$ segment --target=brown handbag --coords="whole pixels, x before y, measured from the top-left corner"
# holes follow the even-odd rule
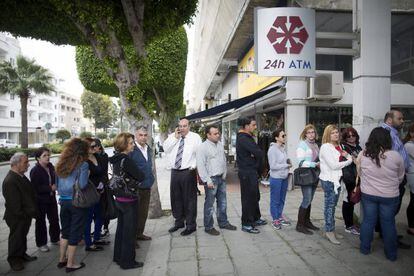
[[[360,183],[360,179],[359,175],[357,175],[356,180],[356,185],[353,191],[351,192],[350,197],[350,201],[355,204],[359,203],[361,199],[361,192]]]

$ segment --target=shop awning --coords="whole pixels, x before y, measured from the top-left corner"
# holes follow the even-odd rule
[[[234,100],[230,102],[220,105],[211,108],[200,112],[195,113],[185,117],[187,120],[192,121],[199,120],[204,118],[218,115],[223,112],[228,111],[232,109],[237,109],[254,101],[269,94],[274,91],[275,91],[284,86],[284,82],[278,82],[275,86],[242,98]]]

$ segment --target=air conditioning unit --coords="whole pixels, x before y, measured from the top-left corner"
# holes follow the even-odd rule
[[[312,99],[329,100],[337,100],[342,98],[343,94],[343,71],[327,71],[317,70],[315,78],[310,78],[309,81],[308,94],[308,98]]]

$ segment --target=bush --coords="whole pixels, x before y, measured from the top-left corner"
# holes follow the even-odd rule
[[[45,147],[49,148],[51,152],[51,153],[56,154],[61,153],[63,149],[64,145],[65,144],[59,144],[54,143],[50,144],[45,144]]]
[[[118,135],[116,134],[118,133],[112,132],[109,134],[109,138],[113,139],[114,138]]]
[[[92,136],[93,136],[91,132],[85,131],[80,133],[80,138],[84,139],[85,138],[92,138]]]
[[[100,132],[96,134],[96,137],[102,140],[105,139],[107,139],[108,136],[107,133],[103,132]]]
[[[9,161],[13,154],[17,152],[21,152],[25,153],[28,157],[34,157],[34,155],[37,150],[37,148],[29,148],[25,149],[19,148],[0,148],[0,162],[7,161]]]
[[[112,139],[106,139],[102,141],[103,148],[104,147],[113,147],[114,142],[113,141]]]
[[[60,139],[62,144],[64,141],[65,140],[71,138],[71,134],[70,131],[69,131],[65,129],[61,129],[57,131],[55,135],[56,137],[56,139]]]

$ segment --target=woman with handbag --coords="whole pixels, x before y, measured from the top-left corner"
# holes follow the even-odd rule
[[[329,241],[334,244],[341,244],[336,238],[342,238],[341,234],[335,233],[335,211],[341,189],[340,181],[342,176],[342,169],[353,162],[352,156],[344,150],[340,144],[339,129],[334,125],[328,125],[324,131],[322,139],[322,145],[320,151],[320,174],[319,176],[324,193],[324,208],[325,230],[325,234]]]
[[[86,188],[88,184],[89,168],[87,161],[88,157],[88,143],[78,138],[73,138],[66,143],[56,166],[57,182],[57,186],[59,197],[59,204],[61,205],[60,214],[61,228],[60,255],[59,262],[57,266],[59,268],[66,267],[66,272],[71,272],[82,268],[86,265],[84,263],[76,264],[74,258],[77,245],[82,238],[84,226],[88,212],[88,208],[81,208],[73,206],[72,202],[73,200],[74,186],[79,185],[80,189]]]
[[[303,130],[300,136],[301,141],[298,146],[296,152],[296,156],[297,160],[301,167],[308,168],[316,170],[319,166],[319,148],[316,143],[317,137],[317,133],[315,127],[311,124],[307,124]],[[318,182],[318,178],[315,183],[305,183],[309,185],[301,185],[301,189],[303,197],[301,204],[299,208],[298,217],[296,228],[297,231],[309,235],[314,233],[308,229],[316,231],[320,229],[313,224],[310,219],[311,205],[316,189]]]
[[[144,263],[135,261],[135,237],[137,230],[137,221],[138,191],[138,187],[135,187],[135,193],[132,191],[124,195],[120,194],[116,194],[116,205],[118,209],[118,220],[115,238],[114,252],[113,261],[117,263],[122,269],[132,269],[142,267]],[[130,185],[133,185],[138,186],[138,183],[144,180],[144,173],[138,169],[133,161],[127,156],[134,148],[134,139],[132,134],[128,133],[119,133],[114,141],[114,147],[116,154],[108,159],[113,165],[113,171],[114,177],[117,176],[124,175],[124,179],[128,177]]]
[[[111,242],[102,240],[100,234],[102,226],[102,221],[101,206],[100,202],[98,202],[89,208],[88,215],[84,230],[85,250],[93,252],[96,251],[101,251],[104,249],[101,245],[107,245]],[[99,194],[102,194],[104,187],[103,180],[104,182],[104,170],[98,162],[98,158],[96,154],[96,149],[97,145],[94,139],[90,138],[83,139],[88,143],[89,147],[88,155],[89,175],[89,180],[90,184],[95,186]],[[94,226],[93,243],[91,237],[91,228],[92,220],[95,220]]]
[[[268,151],[268,155],[270,174],[270,211],[273,219],[272,226],[278,230],[282,228],[282,226],[290,226],[291,224],[287,218],[283,215],[283,211],[288,185],[288,175],[291,165],[290,161],[287,157],[287,153],[285,148],[286,134],[281,128],[272,133],[272,138],[273,142],[271,143]]]
[[[406,213],[408,222],[408,226],[407,233],[410,235],[414,235],[414,124],[411,124],[409,128],[406,136],[404,140],[404,146],[407,151],[409,157],[410,165],[408,169],[406,174],[407,178],[407,182],[409,186],[410,190],[410,201]]]
[[[350,233],[354,235],[360,235],[359,229],[354,223],[353,219],[354,211],[354,207],[355,203],[352,202],[350,197],[356,186],[357,172],[355,163],[350,164],[342,169],[342,180],[345,185],[344,198],[342,206],[342,213],[345,225],[345,232]],[[348,127],[342,131],[342,140],[343,149],[352,156],[356,158],[362,149],[359,144],[359,136],[356,130],[352,127]]]
[[[371,243],[373,239],[374,231],[378,218],[381,224],[382,233],[386,258],[391,261],[395,261],[397,257],[397,234],[395,222],[395,216],[399,203],[399,185],[403,179],[405,174],[405,169],[404,162],[401,156],[398,152],[392,150],[392,142],[390,132],[382,127],[378,127],[373,129],[366,144],[366,149],[359,154],[357,161],[358,167],[358,171],[361,177],[361,201],[363,214],[364,214],[360,232],[360,252],[365,255],[369,254],[371,250]]]

